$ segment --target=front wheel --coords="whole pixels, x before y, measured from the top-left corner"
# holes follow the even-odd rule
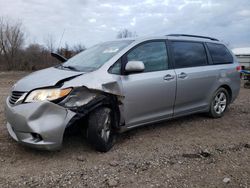
[[[88,140],[91,145],[94,146],[97,151],[106,152],[110,150],[114,144],[114,140],[115,136],[113,126],[112,126],[114,119],[112,115],[112,110],[109,108],[105,107],[101,107],[97,109],[90,113],[88,122],[87,137]]]
[[[226,89],[222,88],[219,88],[215,93],[210,103],[210,107],[209,116],[213,118],[219,118],[223,116],[228,106],[229,102],[229,95]]]

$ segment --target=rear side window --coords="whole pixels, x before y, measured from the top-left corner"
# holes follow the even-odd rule
[[[212,58],[214,64],[220,64],[233,63],[233,58],[229,51],[225,46],[221,44],[207,43],[207,46],[210,54]]]
[[[127,54],[127,61],[141,61],[144,63],[145,67],[145,68],[144,72],[148,72],[164,70],[168,69],[168,60],[166,46],[165,42],[160,42],[156,41],[154,42],[149,42],[142,44],[138,46],[132,50]]]
[[[180,68],[191,67],[202,66],[207,65],[207,57],[204,45],[202,43],[194,42],[190,42],[174,41],[173,43],[172,41],[172,45],[174,56],[175,64],[175,68]]]

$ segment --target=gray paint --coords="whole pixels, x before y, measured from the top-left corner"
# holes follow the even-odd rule
[[[56,149],[60,148],[62,143],[64,131],[67,125],[70,120],[75,114],[75,113],[64,108],[58,105],[46,101],[46,102],[29,103],[15,106],[11,107],[7,101],[7,103],[5,112],[8,123],[7,124],[8,130],[13,138],[19,142],[23,144],[38,148],[43,148],[49,150]],[[43,140],[37,143],[30,133],[38,133],[42,136]]]
[[[206,112],[209,108],[209,103],[213,94],[220,86],[225,85],[229,86],[232,91],[232,101],[237,97],[240,87],[240,78],[239,73],[235,70],[238,63],[234,56],[234,64],[218,65],[210,65],[199,67],[176,69],[125,75],[116,75],[108,73],[108,69],[124,54],[136,45],[149,40],[160,39],[188,40],[197,41],[219,43],[219,42],[204,39],[185,37],[170,37],[164,36],[162,37],[139,38],[118,53],[97,70],[89,73],[81,73],[72,71],[50,68],[35,72],[17,82],[13,88],[14,91],[23,91],[28,92],[37,88],[46,87],[52,87],[57,83],[63,79],[75,76],[75,78],[64,82],[61,88],[76,87],[86,87],[91,90],[98,92],[103,92],[116,95],[121,104],[119,106],[121,117],[122,130],[126,130],[135,127],[154,122],[198,112]],[[7,127],[13,138],[24,144],[39,148],[54,149],[61,146],[64,130],[68,123],[75,113],[54,103],[48,102],[43,102],[20,104],[14,106],[10,106],[7,98],[6,111],[6,115],[8,123]],[[44,140],[37,143],[33,140],[30,134],[32,132],[41,134]],[[181,73],[185,73],[184,77]]]
[[[124,107],[125,121],[128,127],[138,124],[146,123],[152,121],[159,119],[165,119],[171,117],[173,114],[173,107],[175,99],[176,77],[170,80],[164,80],[164,76],[168,74],[175,75],[174,70],[165,70],[163,71],[151,72],[135,74],[130,75],[126,76],[122,76],[122,83],[124,90]]]
[[[68,70],[63,70],[52,67],[50,68],[49,68],[34,72],[18,81],[15,85],[13,89],[13,90],[18,91],[29,91],[38,88],[53,86],[57,84],[60,80],[75,76],[82,74],[82,73],[72,71]]]
[[[130,73],[137,72],[143,72],[145,68],[145,66],[143,62],[141,61],[130,61],[126,64],[125,69],[127,73],[128,73],[132,72]]]

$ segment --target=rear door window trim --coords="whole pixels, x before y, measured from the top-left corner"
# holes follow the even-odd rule
[[[171,52],[171,59],[173,66],[174,69],[192,68],[197,67],[202,67],[211,65],[211,62],[209,57],[208,52],[206,48],[205,42],[201,41],[184,40],[183,40],[168,40],[168,42]],[[203,45],[206,56],[206,64],[202,65],[192,66],[184,67],[176,68],[175,64],[174,51],[172,42],[185,42],[194,43],[198,43]]]
[[[229,50],[228,49],[224,44],[220,43],[205,42],[205,45],[207,49],[207,51],[211,59],[212,66],[213,65],[220,65],[233,64],[234,60],[233,62],[233,57]],[[232,61],[228,62],[218,63],[214,63],[214,61],[212,57],[212,55],[207,44],[209,43],[211,44],[222,45],[223,46],[231,57],[232,59]]]

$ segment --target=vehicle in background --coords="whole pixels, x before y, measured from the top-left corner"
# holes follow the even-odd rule
[[[245,69],[250,69],[250,47],[246,47],[244,48],[236,48],[232,49],[233,52],[237,58],[240,65]]]

